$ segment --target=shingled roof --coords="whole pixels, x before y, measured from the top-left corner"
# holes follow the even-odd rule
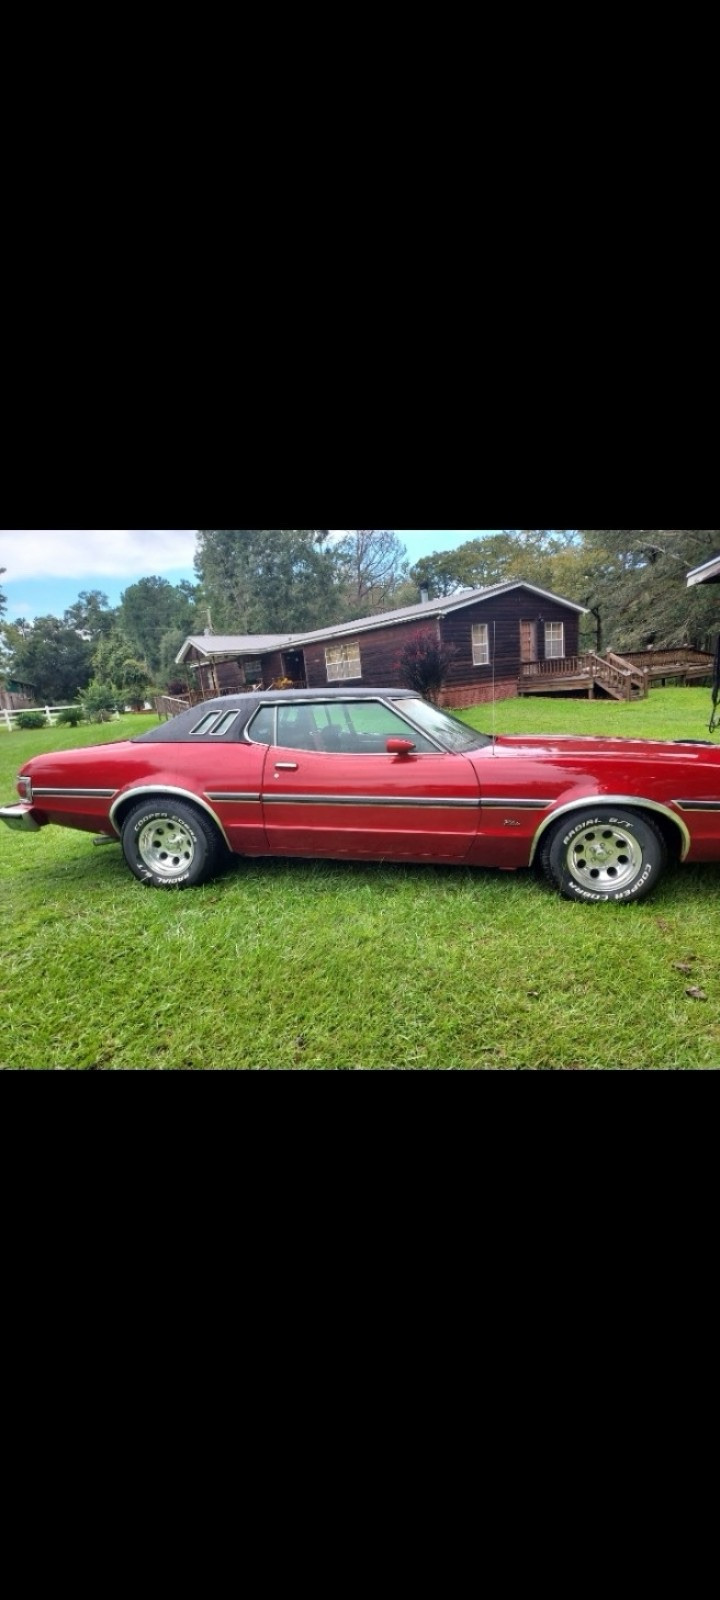
[[[420,621],[433,616],[442,616],[519,588],[527,590],[546,600],[555,601],[581,614],[585,614],[585,607],[522,580],[513,580],[477,589],[465,589],[444,597],[303,633],[280,635],[219,636],[207,634],[188,638],[176,658],[177,664],[182,664],[192,647],[209,660],[224,656],[257,655],[277,649],[295,647],[336,638],[348,637],[414,620]]]

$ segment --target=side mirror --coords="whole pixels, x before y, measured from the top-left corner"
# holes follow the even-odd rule
[[[386,745],[386,749],[389,754],[396,755],[402,757],[407,757],[415,751],[416,747],[412,741],[401,738],[388,738]]]

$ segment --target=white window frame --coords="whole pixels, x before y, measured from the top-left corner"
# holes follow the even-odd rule
[[[473,624],[472,631],[472,643],[473,665],[478,666],[490,665],[489,627],[488,623]]]
[[[545,659],[562,659],[565,655],[565,625],[563,621],[545,622]],[[559,631],[559,642],[560,648],[555,648],[558,641],[558,629]]]
[[[362,667],[359,643],[356,641],[351,643],[326,647],[325,654],[327,679],[328,683],[362,679]]]

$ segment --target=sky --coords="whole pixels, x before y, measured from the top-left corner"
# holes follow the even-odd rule
[[[6,620],[51,614],[60,617],[83,590],[100,589],[115,607],[125,589],[144,576],[159,575],[176,584],[184,580],[197,581],[193,564],[196,530],[0,530],[0,568],[7,568],[0,585],[7,598]],[[434,551],[450,549],[489,530],[395,530],[406,549],[411,564]]]

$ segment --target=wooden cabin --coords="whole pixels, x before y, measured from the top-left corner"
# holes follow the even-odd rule
[[[517,695],[522,664],[577,656],[579,620],[586,608],[527,583],[513,581],[478,590],[463,590],[449,596],[299,635],[227,636],[206,635],[187,638],[176,662],[194,675],[202,698],[257,687],[269,688],[286,680],[312,688],[352,686],[366,688],[403,687],[399,658],[404,645],[420,632],[431,631],[439,642],[455,651],[440,703],[454,708]]]

